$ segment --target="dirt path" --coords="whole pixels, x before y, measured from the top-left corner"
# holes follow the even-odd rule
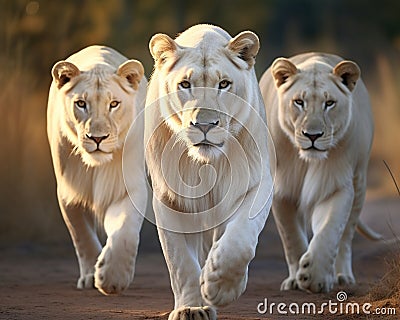
[[[153,226],[146,224],[143,232],[147,232],[146,243],[141,244],[134,283],[124,295],[107,297],[102,295],[95,290],[80,291],[74,288],[78,273],[78,268],[72,248],[69,244],[55,248],[34,246],[14,248],[0,248],[0,319],[64,319],[68,320],[87,319],[167,319],[173,303],[168,274]],[[366,294],[370,287],[385,274],[385,263],[382,258],[392,251],[386,244],[372,242],[357,235],[354,242],[354,269],[359,285],[343,288],[335,288],[332,293],[314,295],[296,291],[282,292],[278,290],[281,281],[287,273],[280,241],[271,218],[261,237],[256,258],[251,264],[247,291],[239,300],[228,307],[219,310],[219,319],[250,319],[307,319],[311,316],[279,315],[275,308],[273,314],[259,314],[256,306],[267,298],[270,303],[296,303],[313,302],[317,304],[326,303],[330,300],[336,302],[336,295],[339,290],[344,290],[347,294],[349,302]],[[400,213],[400,202],[381,202],[367,204],[365,214],[366,219],[371,223],[374,214],[385,228],[383,220],[394,213]],[[324,319],[335,319],[336,316],[323,315]],[[382,319],[399,319],[399,315],[391,317],[387,316]],[[397,227],[392,218],[392,226]],[[368,318],[380,319],[377,316]]]

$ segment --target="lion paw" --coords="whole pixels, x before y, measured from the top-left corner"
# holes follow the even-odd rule
[[[213,306],[225,306],[238,298],[245,290],[247,283],[247,263],[243,263],[247,260],[239,261],[232,261],[232,259],[222,254],[218,254],[218,248],[216,246],[209,256],[202,270],[200,280],[201,292],[204,299]]]
[[[78,280],[77,285],[78,290],[79,289],[93,289],[94,287],[94,274],[92,273],[81,276],[80,277]]]
[[[314,259],[311,252],[307,252],[301,257],[299,264],[299,268],[296,275],[297,284],[301,290],[309,291],[315,293],[324,292],[328,292],[332,290],[334,283],[334,267],[333,260],[330,264],[329,259]]]
[[[297,290],[298,288],[297,282],[296,279],[297,278],[289,277],[282,282],[280,289],[281,291],[292,290]]]
[[[106,295],[113,294],[119,294],[128,288],[134,277],[135,257],[126,250],[119,250],[116,248],[112,249],[106,245],[102,251],[95,266],[95,273],[94,277],[95,281],[95,287],[101,292]]]
[[[337,279],[337,283],[341,286],[355,284],[355,279],[353,275],[347,275],[342,273],[338,273],[336,277]]]
[[[168,320],[216,320],[217,318],[215,309],[211,307],[207,306],[203,307],[183,307],[173,310],[170,314]]]

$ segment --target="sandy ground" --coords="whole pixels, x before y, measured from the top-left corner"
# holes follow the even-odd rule
[[[135,280],[127,292],[121,296],[104,296],[95,290],[80,291],[74,287],[78,276],[78,267],[72,245],[50,246],[40,246],[34,245],[15,247],[0,247],[0,319],[132,319],[167,319],[173,304],[173,298],[169,283],[168,274],[153,226],[147,223],[142,230],[146,235],[146,243],[142,242],[139,252]],[[330,300],[337,303],[336,296],[339,290],[344,290],[348,297],[347,301],[356,301],[362,299],[374,284],[378,282],[386,271],[385,256],[390,256],[397,247],[381,243],[375,243],[357,235],[354,241],[354,271],[358,281],[358,285],[342,288],[335,288],[330,294],[309,294],[297,291],[279,292],[279,284],[286,276],[287,272],[281,244],[271,216],[264,231],[261,236],[256,258],[251,262],[247,291],[238,301],[225,308],[219,310],[219,319],[307,319],[312,317],[305,315],[279,315],[275,308],[273,314],[259,314],[256,306],[266,298],[270,302],[291,304],[296,303],[313,302],[317,304],[326,303]],[[400,200],[387,200],[367,202],[363,214],[363,219],[376,229],[390,237],[394,232],[400,236]],[[400,309],[395,316],[359,316],[356,318],[381,319],[400,319]],[[324,314],[313,318],[337,319],[337,315]]]

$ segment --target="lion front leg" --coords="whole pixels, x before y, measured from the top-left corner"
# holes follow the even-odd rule
[[[88,212],[83,208],[79,206],[67,206],[62,199],[59,199],[60,208],[65,222],[68,229],[74,245],[79,264],[80,272],[80,276],[77,282],[77,288],[79,289],[94,288],[94,268],[97,257],[101,250],[101,245],[95,231],[93,218],[91,216],[91,212]]]
[[[218,241],[214,243],[210,251],[207,259],[202,271],[200,280],[202,297],[211,304],[218,307],[227,305],[237,299],[246,290],[248,275],[248,267],[250,262],[254,258],[259,235],[266,221],[268,213],[265,207],[255,218],[250,218],[245,214],[235,217],[228,223],[224,232]]]
[[[354,192],[352,187],[347,187],[334,193],[331,197],[317,205],[314,210],[312,218],[312,227],[314,234],[308,249],[301,258],[299,262],[299,268],[296,275],[297,283],[300,289],[313,292],[329,292],[333,287],[336,281],[335,276],[335,264],[339,246],[343,233],[349,219],[353,201]]]
[[[132,204],[127,195],[124,199],[111,205],[106,212],[104,220],[104,226],[107,236],[106,244],[98,258],[95,268],[95,285],[98,290],[104,294],[118,294],[128,288],[133,279],[137,252],[139,243],[139,235],[143,220],[143,215]]]
[[[272,209],[277,227],[284,247],[285,256],[289,271],[289,275],[281,284],[281,290],[290,290],[299,289],[296,280],[296,275],[299,265],[299,260],[302,255],[307,250],[308,242],[307,236],[305,228],[304,217],[298,210],[297,206],[286,199],[280,199],[276,197],[273,204],[273,209]]]
[[[352,269],[352,241],[358,216],[358,214],[353,216],[352,212],[349,222],[347,224],[342,236],[339,246],[338,254],[335,262],[336,282],[340,285],[346,285],[355,283],[355,278]]]
[[[229,241],[227,235],[223,235],[213,246],[202,270],[200,279],[201,291],[204,300],[210,304],[218,307],[227,305],[235,300],[245,291],[248,277],[248,266],[255,254],[255,247],[245,245],[239,241]]]
[[[201,269],[200,262],[202,258],[204,249],[203,242],[205,234],[199,233],[182,233],[162,228],[162,223],[164,216],[168,216],[164,210],[168,210],[155,196],[153,199],[153,206],[157,221],[158,233],[165,260],[169,271],[171,285],[174,296],[174,308],[169,316],[168,320],[189,320],[193,319],[216,320],[216,309],[212,306],[206,304],[201,295],[199,281]]]
[[[366,168],[363,169],[353,178],[354,192],[354,200],[350,216],[340,242],[338,254],[335,267],[336,271],[336,280],[339,285],[343,285],[354,284],[356,281],[352,269],[352,241],[354,236],[355,228],[357,224],[359,216],[360,215],[365,198],[366,186],[367,183],[366,178]]]
[[[198,234],[187,234],[172,232],[158,227],[158,232],[164,255],[169,271],[172,289],[174,294],[174,298],[175,302],[174,309],[169,316],[169,320],[193,319],[216,320],[216,310],[213,306],[205,304],[201,294],[199,281],[200,275],[200,264],[198,258],[199,252],[196,251],[196,243],[203,238]]]

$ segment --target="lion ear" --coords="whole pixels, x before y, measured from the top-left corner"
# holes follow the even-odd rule
[[[250,31],[243,31],[229,41],[228,45],[228,49],[238,56],[241,59],[248,63],[248,68],[251,68],[255,63],[255,59],[260,47],[259,39],[257,35]]]
[[[58,61],[53,67],[51,72],[53,77],[53,79],[57,84],[57,86],[59,89],[67,83],[73,78],[79,75],[80,73],[79,69],[72,63],[65,61]]]
[[[165,34],[161,34],[161,33],[153,36],[150,41],[149,46],[150,52],[156,64],[159,65],[163,64],[166,60],[169,54],[176,52],[178,48],[178,46],[174,40],[167,35]]]
[[[127,61],[120,65],[117,71],[117,75],[121,77],[126,78],[130,85],[136,90],[137,90],[140,82],[143,77],[144,73],[144,69],[142,63],[137,60],[132,59]]]
[[[273,63],[271,67],[271,71],[277,88],[278,88],[287,81],[288,78],[298,73],[299,72],[296,66],[289,60],[285,58],[277,58]]]
[[[350,91],[353,91],[355,87],[356,83],[359,78],[361,73],[360,69],[357,64],[351,61],[342,61],[335,66],[333,70],[333,74],[341,78],[341,82],[346,86],[347,86]]]

